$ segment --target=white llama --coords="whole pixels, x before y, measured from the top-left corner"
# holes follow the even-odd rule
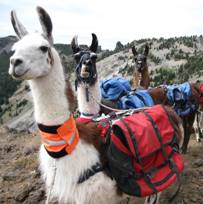
[[[36,121],[42,129],[58,127],[66,121],[71,119],[70,108],[70,104],[65,93],[66,86],[63,68],[58,54],[53,46],[52,29],[52,23],[50,18],[46,11],[40,7],[37,7],[37,10],[42,28],[43,34],[39,33],[29,34],[23,25],[18,20],[14,11],[11,12],[11,18],[14,29],[19,38],[18,42],[14,44],[13,49],[14,53],[10,59],[10,63],[9,74],[14,78],[24,80],[28,80],[31,90],[33,96],[35,116]],[[40,149],[40,167],[46,186],[46,192],[50,191],[50,199],[57,200],[61,203],[78,204],[116,204],[124,198],[117,194],[117,189],[115,181],[110,178],[102,171],[94,172],[94,174],[86,178],[85,181],[79,181],[84,179],[88,170],[93,171],[93,167],[100,163],[99,153],[96,149],[93,144],[87,143],[82,137],[80,139],[72,153],[56,159],[50,156],[43,144]],[[45,140],[44,142],[47,146],[55,148],[55,145],[65,144],[62,142],[73,142],[64,140],[58,141]],[[92,133],[86,131],[85,128],[81,128],[87,135]],[[74,126],[74,121],[71,125],[75,131]],[[82,136],[79,128],[79,135]],[[70,140],[75,139],[71,136]]]
[[[75,68],[76,80],[77,93],[79,112],[80,110],[80,117],[88,120],[95,116],[99,116],[101,106],[99,104],[101,101],[101,93],[99,85],[98,75],[96,67],[96,61],[97,57],[96,53],[98,45],[98,41],[97,37],[93,32],[92,34],[92,42],[89,48],[87,49],[83,49],[79,47],[78,43],[77,36],[73,38],[71,43],[72,49],[76,63],[76,70]],[[154,195],[147,197],[145,201],[145,204],[158,204],[160,195],[160,193],[159,192],[158,196]],[[108,108],[107,110],[103,108],[102,111],[106,111],[109,112]]]

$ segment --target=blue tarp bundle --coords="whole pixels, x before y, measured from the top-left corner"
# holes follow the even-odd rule
[[[169,101],[169,102],[173,104],[174,103],[177,101],[183,100],[186,101],[188,100],[192,93],[190,85],[188,82],[187,82],[180,84],[170,85],[166,86],[167,88],[167,98]]]
[[[191,101],[189,99],[192,94],[192,92],[190,84],[188,82],[184,82],[186,83],[173,85],[169,85],[165,88],[167,88],[167,98],[170,104],[174,104],[175,105],[174,108],[176,112],[179,116],[185,116],[197,110],[197,105],[194,101],[194,103],[191,103]]]
[[[114,78],[106,80],[102,80],[100,85],[102,97],[103,98],[106,100],[117,100],[122,96],[129,93],[131,91],[131,87],[129,81],[121,77],[114,77]]]
[[[147,106],[153,106],[154,104],[153,100],[152,99],[147,90],[138,90],[140,91],[130,92],[128,95],[121,97],[119,101],[118,102],[118,108],[121,109],[128,109],[139,108]]]
[[[186,82],[182,84],[169,85],[165,88],[167,88],[167,98],[170,104],[174,104],[175,105],[174,108],[176,112],[179,116],[185,116],[196,111],[198,107],[196,103],[191,103],[191,101],[189,99],[192,94],[192,92],[190,84],[187,82]]]
[[[128,109],[139,108],[147,106],[153,106],[154,104],[153,100],[149,94],[147,90],[131,91],[131,89],[129,81],[121,77],[116,77],[111,79],[102,81],[100,86],[103,99],[117,102],[117,107],[120,109]],[[179,116],[185,116],[197,110],[198,105],[194,102],[191,102],[189,99],[192,94],[191,86],[187,81],[186,83],[174,85],[170,85],[166,86],[167,90],[167,98],[170,104],[173,105],[176,112]]]
[[[118,108],[121,109],[128,109],[139,108],[147,106],[151,106],[155,105],[151,97],[148,92],[149,91],[143,90],[138,91],[134,92],[135,91],[131,92],[131,87],[129,81],[121,77],[117,77],[107,80],[102,80],[100,87],[101,88],[102,98],[106,100],[117,101]]]

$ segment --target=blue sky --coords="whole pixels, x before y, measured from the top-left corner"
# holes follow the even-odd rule
[[[116,41],[120,41],[125,44],[126,43],[136,39],[157,37],[169,37],[189,35],[198,35],[203,34],[203,0],[120,0],[16,0],[0,0],[0,37],[2,37],[15,34],[10,23],[10,10],[15,9],[20,20],[30,32],[38,30],[40,31],[40,28],[35,8],[38,5],[43,7],[47,10],[51,17],[53,22],[53,35],[56,43],[70,43],[73,36],[77,34],[78,36],[79,43],[85,44],[89,44],[91,40],[91,33],[93,32],[97,34],[99,42],[103,49],[114,49]]]

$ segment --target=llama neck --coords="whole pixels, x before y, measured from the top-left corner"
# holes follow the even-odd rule
[[[96,102],[100,102],[101,100],[101,94],[100,90],[99,83],[97,80],[96,83],[88,88],[90,94],[89,95],[89,101],[87,101],[86,94],[86,89],[84,84],[80,84],[78,87],[77,91],[78,99],[78,105],[80,113],[84,113],[91,114],[95,115],[99,113],[100,109],[100,105]]]
[[[148,72],[148,68],[147,65],[141,73],[141,75],[140,86],[145,87],[143,88],[148,89],[150,82],[149,73]]]
[[[49,74],[47,76],[28,81],[29,82],[31,89],[34,102],[34,106],[35,118],[37,122],[46,125],[55,125],[64,123],[69,117],[70,115],[68,99],[67,98],[65,92],[66,85],[65,78],[62,65],[61,64],[60,59],[55,49],[52,49],[52,53],[54,57],[54,63]]]
[[[133,89],[137,89],[139,87],[140,75],[140,71],[139,73],[136,69],[136,71],[134,71],[133,76],[133,80],[132,87]]]

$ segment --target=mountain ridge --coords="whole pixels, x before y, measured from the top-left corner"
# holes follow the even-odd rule
[[[135,64],[133,55],[131,51],[131,47],[133,44],[137,48],[138,52],[142,52],[147,42],[150,48],[148,59],[149,70],[151,79],[151,86],[156,86],[165,82],[169,84],[174,83],[179,83],[185,81],[194,81],[198,79],[203,79],[203,36],[191,36],[187,37],[170,38],[166,39],[162,38],[156,39],[157,38],[135,40],[124,45],[120,42],[117,42],[114,50],[102,50],[100,46],[98,54],[97,67],[100,79],[110,78],[114,76],[122,76],[130,80],[131,80],[133,71]],[[8,129],[15,130],[19,132],[27,130],[31,132],[35,130],[35,126],[33,121],[32,100],[29,93],[28,85],[24,81],[23,83],[12,80],[8,74],[9,58],[11,53],[6,49],[9,47],[17,40],[14,36],[9,36],[6,38],[0,38],[0,58],[0,90],[3,90],[10,86],[15,86],[12,90],[7,91],[5,96],[0,96],[0,122],[6,125]],[[60,43],[55,45],[56,48],[60,55],[65,71],[70,77],[72,84],[74,84],[74,78],[75,80],[74,71],[75,63],[72,55],[72,51],[70,45]],[[22,126],[22,121],[27,122],[27,125]]]

